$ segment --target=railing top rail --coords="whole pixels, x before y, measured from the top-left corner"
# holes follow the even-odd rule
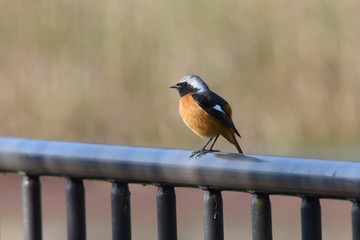
[[[249,155],[243,155],[231,153],[213,153],[205,155],[200,158],[189,158],[190,151],[166,149],[137,147],[81,143],[49,141],[11,138],[0,138],[0,172],[25,172],[29,174],[65,176],[100,179],[113,179],[135,183],[157,183],[196,187],[200,186],[230,190],[267,192],[290,195],[313,195],[332,198],[355,199],[360,198],[360,163],[354,162],[271,156]]]

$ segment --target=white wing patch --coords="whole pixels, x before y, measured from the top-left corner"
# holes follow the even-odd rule
[[[223,113],[226,115],[226,114],[223,109],[222,109],[220,105],[217,105],[213,106],[213,108],[214,109]]]

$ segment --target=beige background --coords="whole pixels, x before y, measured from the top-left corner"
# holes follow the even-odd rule
[[[338,159],[359,159],[360,114],[359,101],[360,77],[360,2],[355,0],[339,1],[312,0],[298,1],[277,0],[205,1],[123,1],[63,0],[45,1],[0,0],[0,135],[7,136],[173,148],[199,149],[205,142],[185,127],[178,114],[178,94],[168,87],[190,72],[200,75],[212,89],[228,100],[233,108],[234,121],[243,137],[240,143],[246,153],[301,156]],[[64,239],[66,233],[64,179],[44,178],[43,186],[44,239]],[[1,176],[0,215],[1,239],[22,239],[20,184],[19,176]],[[88,233],[89,239],[110,239],[109,197],[110,184],[99,182],[87,181]],[[156,239],[154,187],[132,186],[133,222],[133,239]],[[226,239],[250,239],[250,196],[242,193],[224,193]],[[202,196],[200,191],[180,189],[178,195],[179,221],[179,239],[202,239]],[[274,239],[300,239],[299,199],[273,196]],[[324,201],[323,208],[324,239],[350,239],[350,202]],[[216,147],[226,151],[235,151],[234,147],[222,139]]]

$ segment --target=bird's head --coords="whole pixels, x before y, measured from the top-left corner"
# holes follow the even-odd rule
[[[177,84],[170,86],[170,88],[174,88],[178,90],[181,97],[189,93],[203,92],[209,90],[209,88],[206,84],[199,76],[195,75],[187,75],[182,78],[181,78]]]

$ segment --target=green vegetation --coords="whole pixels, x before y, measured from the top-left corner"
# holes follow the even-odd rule
[[[198,74],[217,92],[225,97],[233,105],[234,121],[244,138],[241,143],[245,151],[270,153],[281,147],[291,151],[299,147],[351,145],[359,144],[360,134],[360,79],[360,28],[359,1],[292,1],[280,0],[230,1],[95,1],[45,0],[29,1],[0,1],[0,116],[1,122],[0,135],[67,140],[180,148],[199,148],[203,143],[184,126],[177,112],[178,94],[167,87],[189,72]],[[224,149],[232,151],[232,146],[220,141]]]

